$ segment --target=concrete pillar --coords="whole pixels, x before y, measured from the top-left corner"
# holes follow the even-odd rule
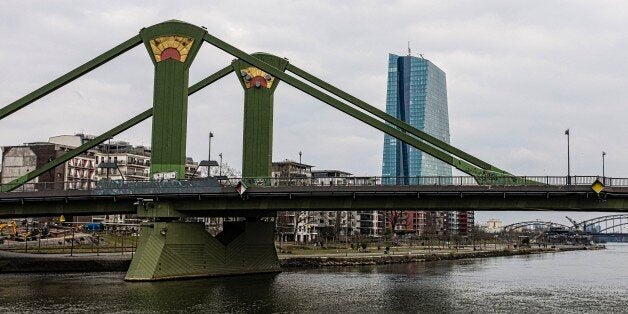
[[[203,223],[199,222],[156,222],[143,224],[137,250],[125,278],[128,281],[147,281],[242,274],[279,272],[280,268],[273,240],[274,224],[270,222],[225,222],[223,226],[224,230],[215,237],[211,236],[204,228]]]

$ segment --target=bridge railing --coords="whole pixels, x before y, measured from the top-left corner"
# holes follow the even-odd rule
[[[285,186],[364,186],[401,185],[414,186],[419,185],[423,186],[430,185],[478,185],[473,177],[467,176],[452,176],[446,177],[442,176],[416,177],[359,177],[349,176],[347,177],[280,177],[258,178],[231,178],[227,180],[221,180],[221,184],[228,186],[236,186],[241,180],[248,186],[270,187]]]
[[[241,180],[248,186],[339,186],[383,186],[387,185],[406,186],[475,186],[479,185],[475,178],[471,176],[431,176],[409,177],[313,177],[295,176],[291,177],[249,178],[230,178],[220,182],[225,186],[236,186]],[[545,185],[550,186],[585,185],[589,186],[597,180],[604,182],[607,186],[628,186],[628,178],[601,178],[597,176],[573,176],[569,177],[563,176],[504,176],[502,177],[496,176],[490,178],[493,186],[532,186]]]
[[[219,185],[225,187],[235,187],[241,182],[250,187],[312,186],[384,186],[388,185],[395,186],[479,186],[478,182],[472,176],[431,176],[409,177],[354,176],[338,177],[311,177],[303,175],[290,177],[244,178],[233,178],[219,177],[215,178]],[[198,188],[204,186],[201,182],[206,181],[203,177],[186,180],[162,181],[136,180],[103,180],[99,181],[91,180],[80,180],[61,182],[36,182],[26,183],[13,192],[34,192],[64,190],[98,190],[144,188],[179,188],[184,189],[188,187]],[[548,186],[589,185],[599,180],[608,186],[628,187],[628,178],[603,178],[596,176],[573,176],[569,177],[563,176],[504,176],[504,177],[490,177],[493,186],[519,186],[523,185],[533,186],[544,185]]]

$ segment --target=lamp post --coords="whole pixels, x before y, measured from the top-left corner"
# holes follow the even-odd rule
[[[214,135],[210,130],[209,134],[209,138],[208,153],[208,162],[212,161],[211,160],[211,142]],[[208,173],[209,171],[209,162],[208,164]]]
[[[214,137],[213,132],[209,131],[208,151],[208,159],[206,160],[202,160],[198,165],[198,166],[195,171],[193,177],[195,176],[199,168],[203,167],[207,167],[207,176],[208,178],[212,176],[211,171],[211,166],[215,166],[219,165],[215,162],[212,163],[211,158],[211,146],[212,138]]]
[[[220,162],[219,165],[219,176],[222,176],[222,160],[223,156],[222,153],[219,153]]]
[[[299,151],[299,165],[300,163],[299,168],[301,174],[302,172],[302,151]]]
[[[604,182],[605,180],[605,158],[606,152],[602,151],[602,175]]]
[[[111,161],[110,153],[111,143],[111,138],[108,139],[107,150],[107,163],[110,163]],[[107,170],[106,176],[107,180],[109,179],[110,169],[111,168],[106,168]]]
[[[569,185],[571,184],[570,171],[570,149],[569,136],[570,134],[569,129],[566,129],[564,134],[567,135],[567,165],[568,169],[567,178],[567,185]]]

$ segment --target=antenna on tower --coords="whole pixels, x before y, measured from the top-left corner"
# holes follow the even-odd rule
[[[411,54],[410,41],[408,41],[408,56],[412,55]]]

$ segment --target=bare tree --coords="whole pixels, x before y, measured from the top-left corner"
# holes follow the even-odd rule
[[[241,177],[241,172],[237,169],[233,167],[231,167],[228,163],[224,162],[223,161],[222,167],[218,166],[218,167],[215,166],[211,168],[211,174],[212,176],[216,176],[220,175],[229,177],[230,178],[237,178]],[[206,175],[206,169],[204,169],[205,173],[205,177]]]

